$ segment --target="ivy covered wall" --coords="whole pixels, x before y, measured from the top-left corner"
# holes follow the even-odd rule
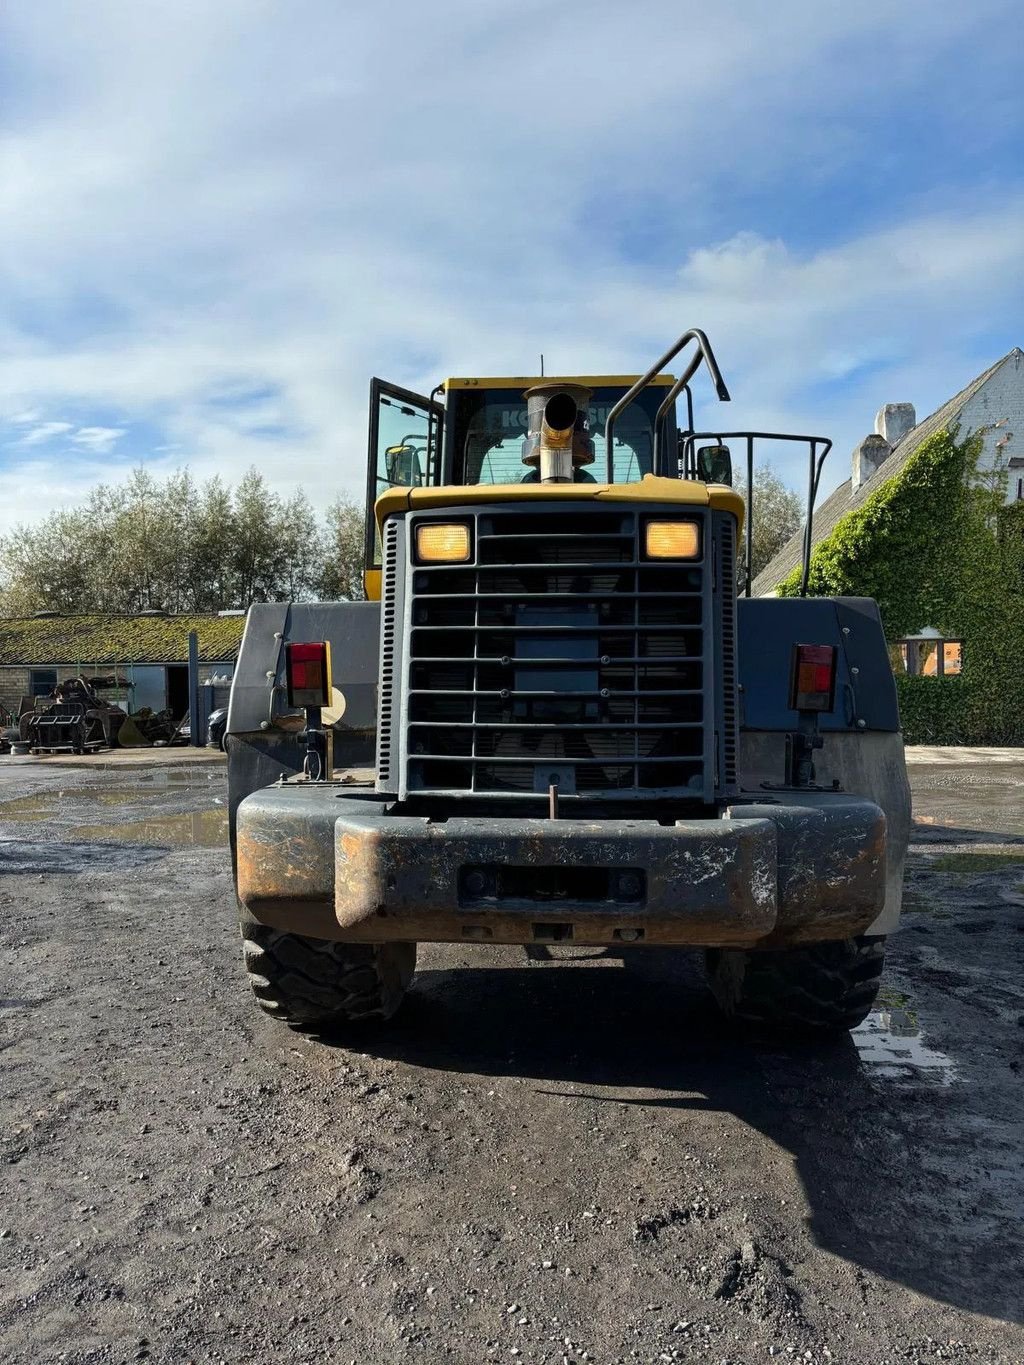
[[[897,677],[904,731],[908,743],[1024,744],[1024,502],[1005,506],[1006,470],[979,472],[980,434],[960,440],[957,429],[937,433],[923,443],[900,470],[839,521],[832,532],[813,552],[809,583],[812,595],[868,595],[878,600],[887,637],[892,642],[928,627],[964,642],[962,673],[957,677]],[[798,570],[780,586],[781,595],[795,595],[799,589]]]

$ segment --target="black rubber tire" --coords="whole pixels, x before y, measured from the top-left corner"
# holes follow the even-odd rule
[[[870,1011],[878,993],[885,955],[885,936],[862,936],[851,939],[819,943],[786,950],[755,951],[716,949],[705,953],[710,988],[723,1014],[736,1022],[760,1031],[820,1036],[849,1030],[861,1023]]]
[[[359,1020],[387,1020],[396,1012],[415,973],[416,943],[355,944],[330,941],[275,930],[245,917],[241,921],[244,961],[255,998],[267,1013],[294,1026],[331,1026]]]

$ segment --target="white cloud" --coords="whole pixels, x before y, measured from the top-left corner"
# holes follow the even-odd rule
[[[73,423],[58,421],[40,422],[33,426],[23,435],[18,438],[17,444],[24,446],[32,446],[44,443],[73,430]]]
[[[717,7],[656,0],[629,13],[608,0],[562,9],[530,0],[485,5],[451,0],[444,20],[407,0],[371,9],[305,0],[283,10],[250,0],[184,0],[172,8],[55,2],[41,10],[22,6],[8,20],[8,44],[24,77],[0,147],[5,199],[0,255],[12,268],[0,285],[17,305],[1,334],[0,404],[38,445],[62,437],[59,473],[8,460],[1,520],[32,517],[143,457],[156,473],[187,460],[198,474],[233,478],[255,461],[282,490],[301,480],[312,494],[361,485],[369,376],[376,372],[422,390],[446,373],[527,372],[543,350],[550,370],[640,369],[688,324],[708,329],[734,393],[729,424],[820,428],[839,437],[832,475],[881,402],[908,397],[927,411],[993,359],[988,334],[1014,324],[1024,202],[1010,185],[983,196],[951,187],[908,198],[882,164],[861,197],[877,207],[849,226],[816,219],[814,190],[862,178],[867,125],[917,98],[981,147],[988,114],[963,93],[957,104],[935,98],[936,64],[965,50],[1005,4],[982,0],[971,8],[868,0],[856,7],[729,0]],[[785,231],[764,231],[755,205],[772,192],[793,207]],[[996,83],[1000,56],[984,46],[988,84]],[[656,264],[641,244],[650,228],[659,236]],[[697,387],[709,423],[723,416]]]
[[[125,432],[124,428],[114,428],[98,426],[79,427],[69,439],[75,446],[82,447],[98,454],[106,453],[113,449],[114,445]]]

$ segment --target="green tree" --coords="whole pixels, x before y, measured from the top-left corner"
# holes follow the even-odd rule
[[[321,595],[361,595],[361,511],[341,498],[320,517],[301,488],[286,499],[271,491],[259,471],[250,468],[234,490],[217,477],[199,487],[186,467],[161,480],[142,468],[134,470],[118,485],[95,485],[79,508],[53,513],[31,526],[20,526],[0,541],[0,614],[18,615],[44,609],[66,612],[132,612],[156,608],[179,612],[245,608],[257,600],[302,600]]]
[[[326,509],[319,568],[316,579],[317,596],[322,600],[361,600],[364,596],[363,576],[364,552],[364,514],[362,506],[341,495]]]
[[[787,486],[775,472],[771,464],[766,462],[755,469],[753,485],[752,549],[752,577],[756,577],[768,564],[799,528],[803,517],[804,507],[800,496]],[[748,502],[745,480],[739,479],[737,490]]]

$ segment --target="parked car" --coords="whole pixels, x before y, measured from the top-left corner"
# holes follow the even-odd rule
[[[225,732],[228,713],[227,707],[215,709],[209,716],[206,746],[224,751]]]

